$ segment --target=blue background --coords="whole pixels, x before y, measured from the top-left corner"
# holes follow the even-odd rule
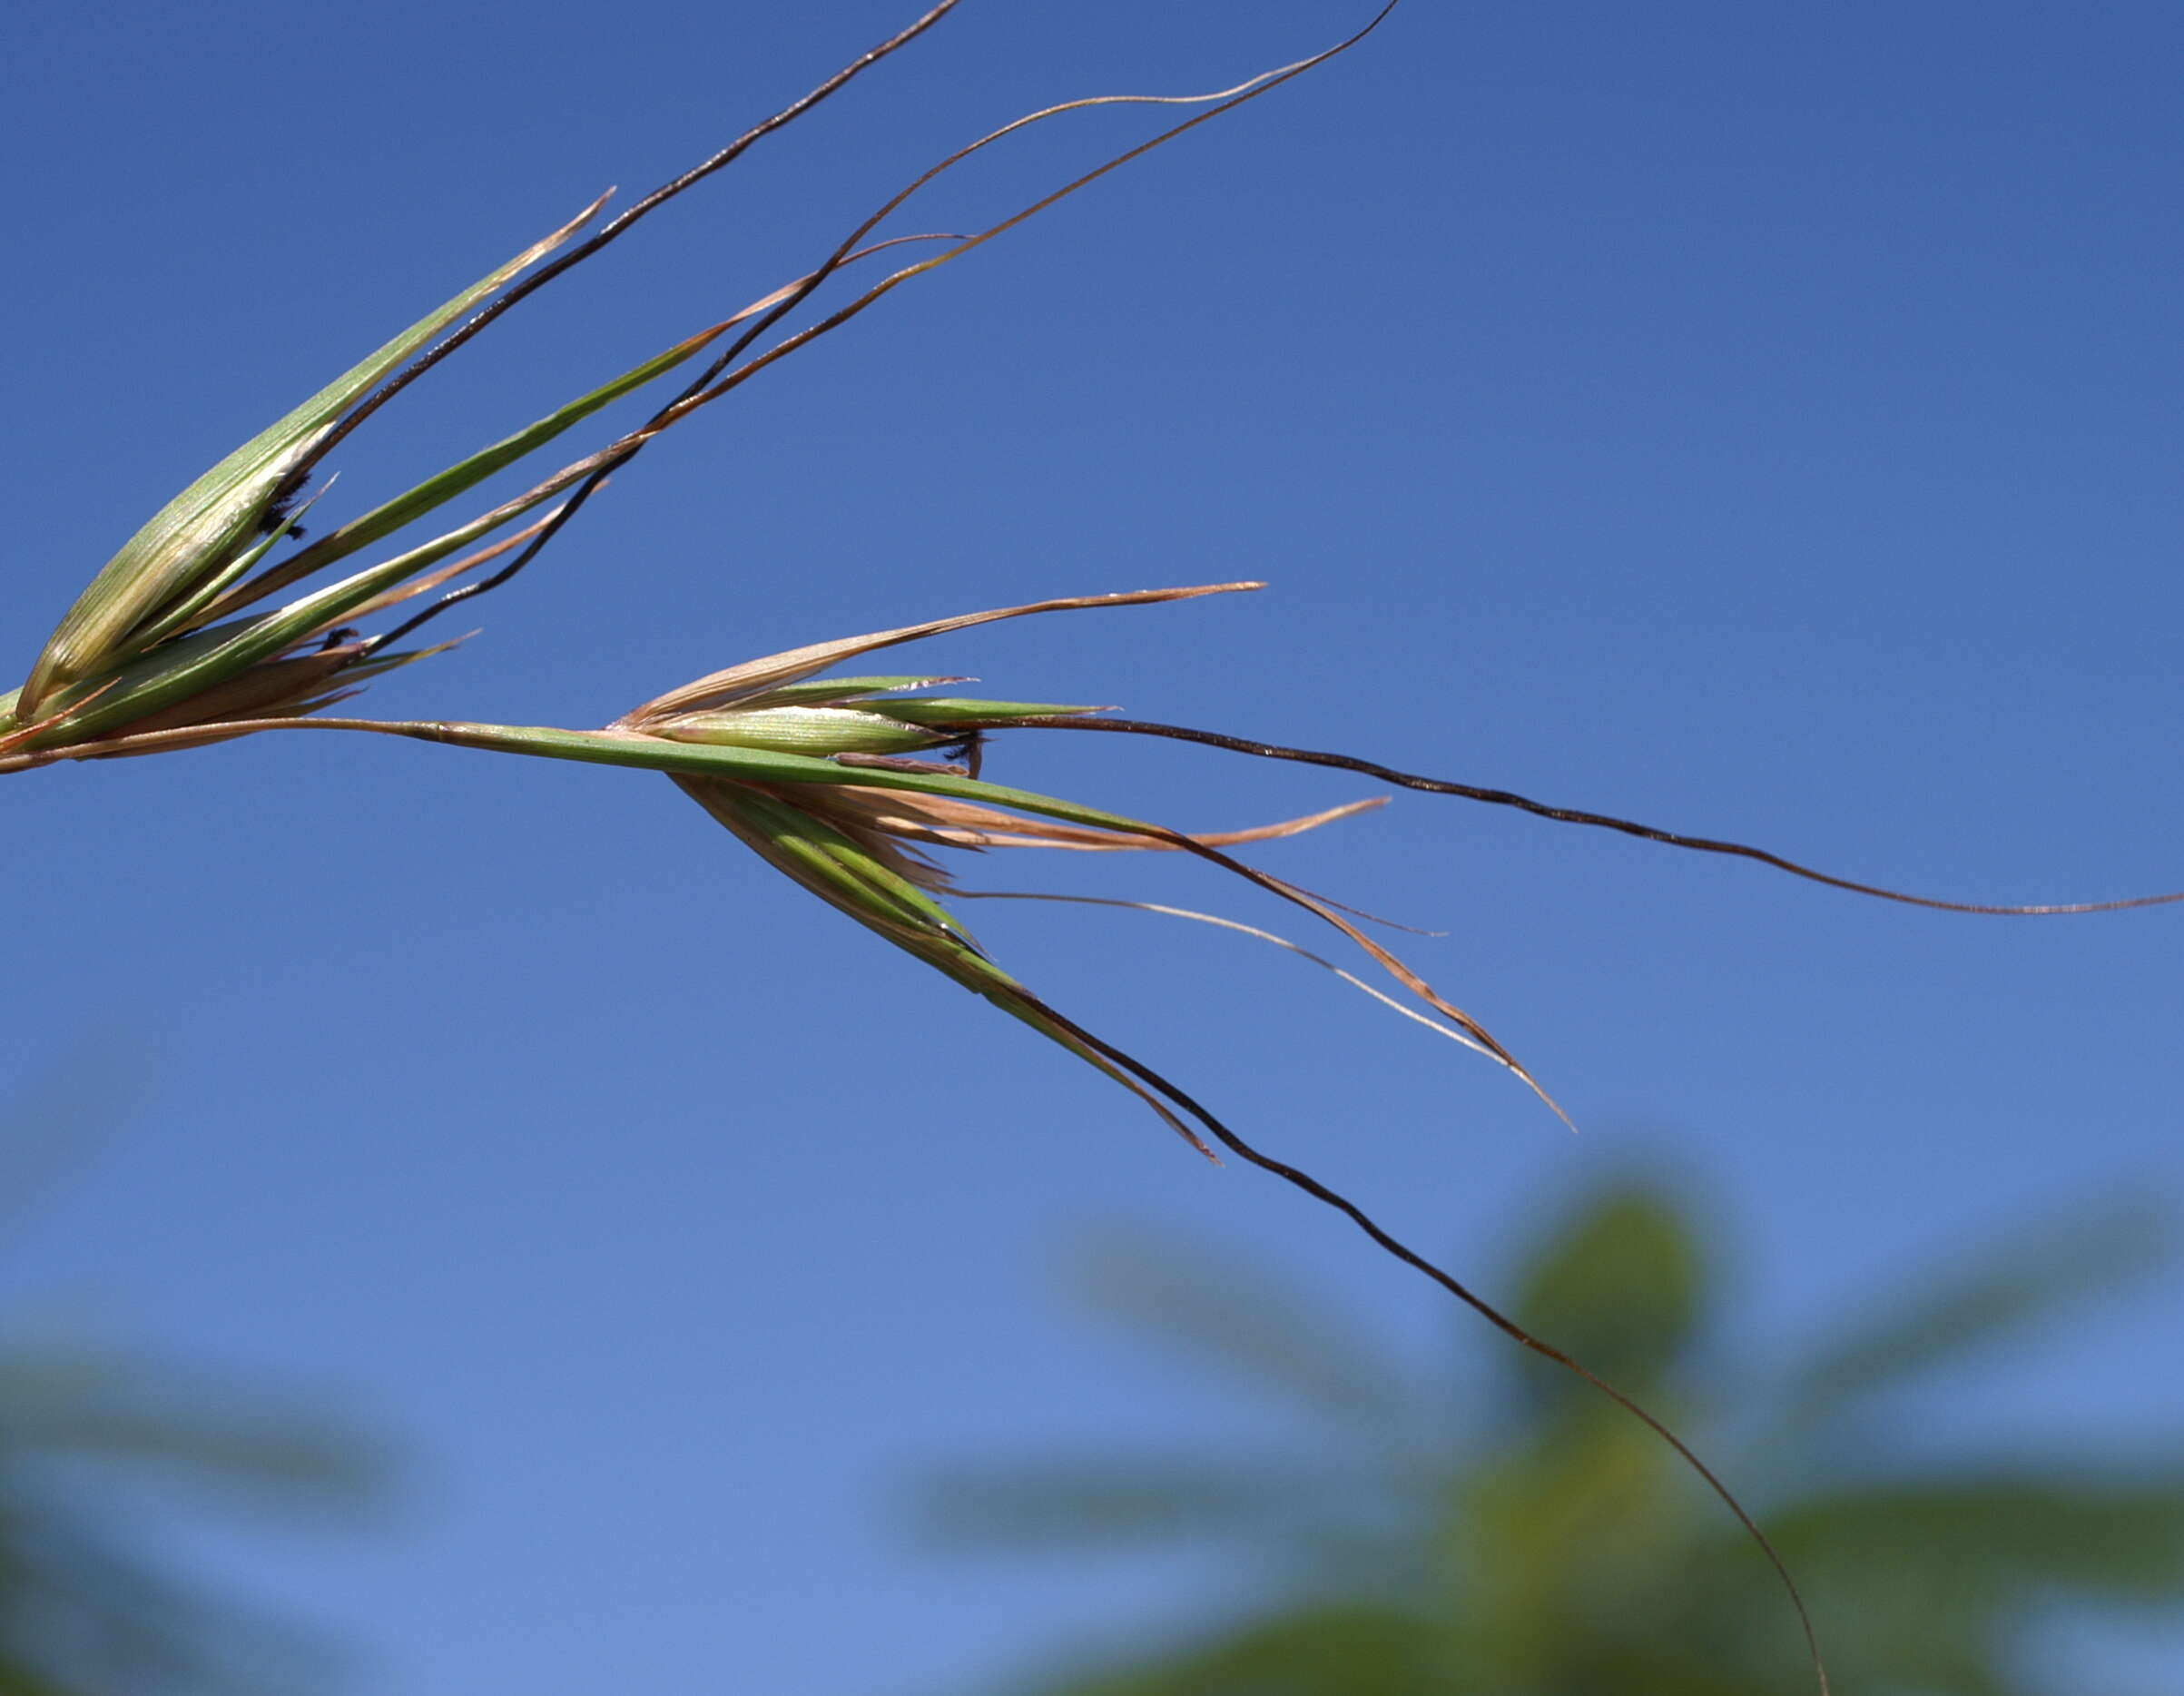
[[[2098,898],[2179,886],[2177,276],[2184,15],[2167,5],[1411,5],[1367,44],[909,289],[659,443],[477,617],[479,640],[373,691],[376,713],[588,725],[706,669],[813,639],[1043,596],[1263,576],[1264,596],[1002,626],[915,651],[1007,696],[1104,702],[1765,843],[1847,874],[1980,901]],[[1504,1347],[1326,1214],[1249,1170],[1208,1170],[1121,1092],[779,882],[658,780],[391,743],[272,736],[181,757],[50,770],[8,784],[12,1078],[66,1052],[134,1119],[13,1232],[12,1299],[148,1351],[215,1364],[398,1437],[407,1481],[364,1531],[162,1525],[178,1559],[360,1645],[359,1684],[405,1692],[951,1689],[1047,1652],[1194,1618],[1236,1574],[1193,1561],[1069,1569],[936,1562],[904,1530],[908,1488],[934,1461],[1169,1437],[1248,1445],[1278,1424],[1073,1318],[1050,1273],[1076,1230],[1126,1215],[1279,1260],[1420,1354]],[[996,903],[973,920],[1034,986],[1495,1291],[1513,1257],[1588,1182],[1663,1164],[1724,1216],[1736,1342],[1769,1358],[2034,1218],[2122,1191],[2177,1198],[2180,913],[1982,921],[1866,902],[1760,871],[1422,796],[1258,856],[1304,884],[1449,934],[1412,957],[1530,1062],[1585,1129],[1573,1139],[1506,1077],[1246,940],[1131,913]],[[617,182],[631,199],[908,19],[907,7],[486,6],[36,8],[2,54],[11,566],[0,592],[19,667],[94,567],[174,488],[381,339]],[[345,446],[327,513],[356,511],[794,274],[917,167],[1016,112],[1080,94],[1215,88],[1339,37],[1358,6],[969,5],[931,36],[521,309]],[[2184,1280],[2173,1272],[2018,1359],[1958,1376],[1903,1415],[1905,1453],[2144,1454],[2184,1429]],[[1343,776],[1117,739],[1022,736],[998,748],[991,774],[1201,829],[1259,822],[1370,792]],[[969,227],[1150,131],[1127,111],[1052,124],[946,182],[900,228]],[[970,883],[1175,899],[1293,928],[1202,866],[1023,856],[970,865]],[[2119,1632],[2085,1652],[2121,1688],[2165,1688],[2155,1641]]]

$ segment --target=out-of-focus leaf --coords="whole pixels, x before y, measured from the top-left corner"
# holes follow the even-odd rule
[[[937,1542],[977,1547],[1028,1548],[1215,1539],[1280,1537],[1323,1513],[1337,1511],[1356,1480],[1350,1476],[1264,1466],[1117,1462],[1080,1467],[989,1468],[937,1476],[920,1494],[920,1523]]]
[[[370,1452],[354,1435],[315,1422],[236,1408],[231,1396],[90,1353],[15,1349],[0,1354],[0,1453],[128,1465],[136,1474],[228,1492],[245,1491],[278,1504],[339,1504],[359,1499],[377,1482],[378,1469]]]
[[[139,1563],[64,1504],[30,1507],[0,1523],[0,1535],[10,1548],[35,1551],[35,1561],[13,1567],[0,1589],[0,1691],[54,1691],[80,1696],[290,1696],[321,1686],[330,1668],[326,1644],[310,1636]]]
[[[380,1474],[378,1453],[354,1432],[316,1417],[288,1413],[208,1376],[71,1345],[0,1342],[0,1696],[289,1696],[319,1686],[327,1660],[318,1641],[190,1583],[141,1556],[127,1514],[147,1491],[164,1504],[196,1511],[349,1511],[362,1504]],[[93,1083],[75,1082],[54,1124],[0,1117],[0,1144],[56,1136],[80,1137],[100,1112],[119,1108],[96,1093],[112,1063],[85,1066]],[[18,1111],[49,1112],[40,1090]]]
[[[350,1509],[363,1502],[379,1472],[371,1450],[349,1434],[315,1421],[260,1410],[228,1388],[76,1349],[0,1349],[0,1696],[15,1690],[98,1696],[140,1691],[169,1696],[275,1696],[309,1686],[321,1670],[316,1644],[224,1599],[200,1592],[133,1555],[112,1518],[131,1495],[148,1488],[194,1508]]]
[[[1434,1677],[1431,1635],[1413,1616],[1363,1602],[1301,1607],[1292,1614],[1246,1624],[1133,1666],[1091,1672],[1031,1688],[1045,1696],[1422,1696],[1422,1692],[1457,1688]]]
[[[1108,1233],[1088,1241],[1077,1259],[1075,1282],[1094,1306],[1173,1342],[1186,1355],[1228,1366],[1251,1382],[1338,1420],[1383,1423],[1403,1407],[1407,1399],[1401,1380],[1333,1316],[1318,1311],[1306,1292],[1274,1281],[1263,1270],[1245,1268],[1197,1249],[1187,1252],[1146,1233]]]
[[[2019,1236],[1966,1267],[1948,1269],[1926,1287],[1889,1302],[1879,1319],[1825,1344],[1790,1380],[1784,1395],[1794,1418],[1825,1417],[1854,1398],[1879,1392],[2011,1337],[2156,1267],[2166,1257],[2169,1234],[2162,1214],[2138,1201],[2125,1201],[2086,1216],[2048,1225]]]
[[[2110,1478],[2026,1470],[1846,1488],[1777,1515],[1783,1534],[1828,1565],[1830,1583],[1850,1572],[1874,1595],[1950,1595],[1997,1608],[2013,1606],[2037,1592],[2073,1592],[2112,1602],[2184,1602],[2184,1473]]]
[[[1529,1270],[1511,1312],[1520,1325],[1585,1363],[1604,1379],[1647,1398],[1678,1355],[1690,1344],[1700,1320],[1704,1276],[1697,1242],[1686,1221],[1653,1191],[1625,1186],[1600,1196],[1555,1237]],[[1568,1402],[1573,1384],[1564,1374],[1530,1374],[1538,1393]]]

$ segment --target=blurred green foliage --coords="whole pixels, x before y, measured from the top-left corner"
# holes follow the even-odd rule
[[[320,1681],[329,1662],[320,1642],[178,1574],[181,1561],[154,1553],[173,1526],[246,1513],[350,1514],[372,1496],[380,1468],[373,1445],[324,1419],[283,1412],[261,1391],[200,1369],[185,1369],[52,1336],[20,1321],[0,1327],[0,1696],[293,1696]],[[10,1113],[0,1113],[0,1208],[22,1210],[113,1129],[123,1104],[111,1091],[58,1067]]]
[[[1511,1349],[1491,1356],[1500,1381],[1461,1396],[1419,1385],[1346,1325],[1264,1273],[1134,1237],[1094,1256],[1089,1287],[1102,1307],[1303,1411],[1323,1437],[1295,1460],[1098,1459],[962,1469],[933,1482],[926,1509],[934,1534],[954,1546],[1021,1553],[1217,1542],[1268,1564],[1264,1600],[1165,1646],[1029,1680],[1018,1688],[1062,1696],[1807,1696],[1814,1686],[1791,1613],[1763,1558],[1671,1453],[1639,1424],[1569,1375]],[[1716,1346],[1726,1280],[1687,1207],[1635,1182],[1598,1196],[1540,1246],[1520,1275],[1516,1316],[1639,1398],[1687,1438],[1738,1488],[1798,1578],[1815,1615],[1836,1688],[1864,1696],[2032,1696],[2035,1628],[2061,1604],[2170,1608],[2184,1601],[2184,1468],[2172,1454],[2112,1471],[2069,1460],[1938,1461],[1904,1438],[1904,1393],[2152,1264],[2162,1235],[2143,1212],[2116,1212],[2064,1222],[1908,1290],[1878,1319],[1826,1341],[1785,1368],[1742,1371]]]
[[[319,1647],[283,1624],[255,1615],[180,1577],[149,1553],[157,1541],[132,1509],[154,1495],[165,1512],[229,1515],[239,1509],[322,1510],[354,1505],[369,1485],[372,1469],[359,1444],[316,1423],[263,1412],[247,1394],[110,1355],[43,1346],[0,1345],[0,1696],[230,1696],[260,1691],[292,1696],[323,1671]]]

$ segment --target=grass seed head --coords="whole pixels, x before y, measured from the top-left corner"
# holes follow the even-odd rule
[[[145,646],[172,626],[167,617],[211,586],[233,582],[293,520],[286,510],[320,450],[368,394],[444,330],[575,233],[598,209],[596,204],[436,309],[205,472],[144,524],[93,580],[48,639],[15,705],[18,721],[31,722],[52,692],[91,677],[113,659]]]

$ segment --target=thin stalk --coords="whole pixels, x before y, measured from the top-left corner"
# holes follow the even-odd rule
[[[1756,846],[1667,831],[1618,817],[1538,802],[1510,792],[1417,775],[1351,755],[1303,749],[1164,724],[1123,719],[1051,715],[1038,718],[1018,717],[978,727],[991,730],[1023,728],[1086,730],[1152,736],[1194,743],[1274,760],[1316,764],[1360,774],[1401,787],[1510,807],[1553,821],[1600,828],[1683,849],[1749,859],[1816,883],[1892,902],[1946,912],[1984,915],[2040,916],[2126,911],[2184,902],[2184,891],[2100,902],[2005,905],[1963,902],[1909,893],[1828,873]]]

